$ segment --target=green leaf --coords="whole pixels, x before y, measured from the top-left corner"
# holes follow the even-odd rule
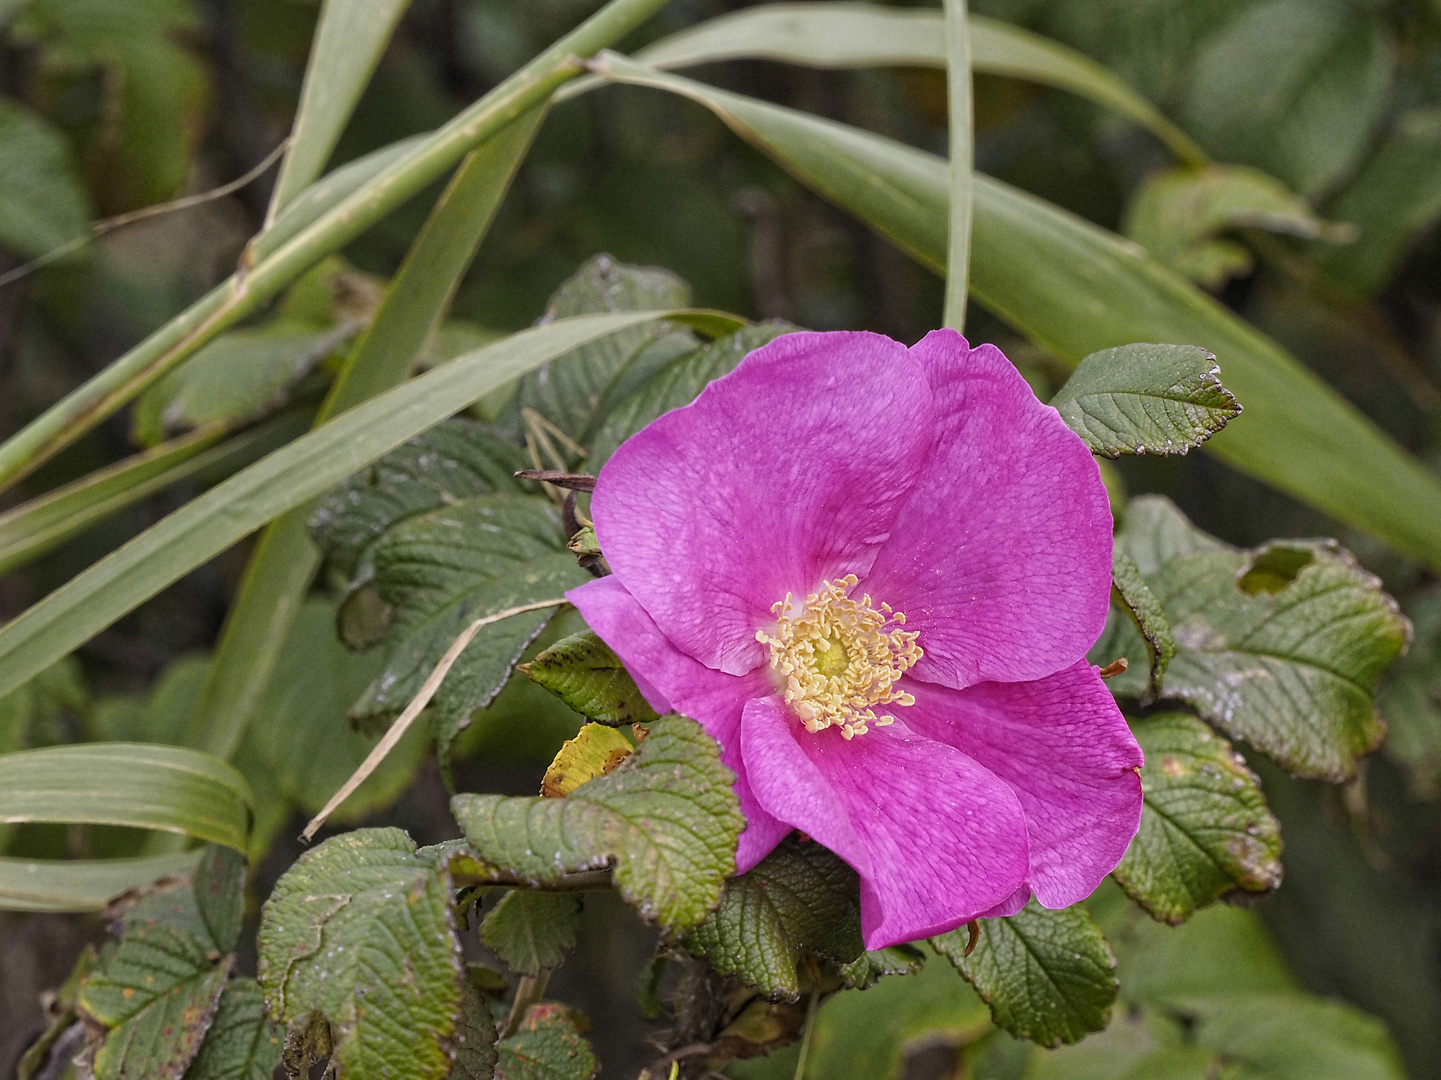
[[[390,528],[409,518],[482,495],[514,489],[513,473],[530,465],[520,449],[481,423],[454,417],[431,428],[349,478],[320,499],[309,521],[310,532],[328,564],[350,581],[352,589],[374,578],[374,545]]]
[[[312,816],[345,783],[370,752],[376,740],[354,729],[347,712],[381,670],[381,657],[375,654],[352,654],[334,636],[334,608],[325,600],[313,599],[302,604],[269,683],[262,694],[247,732],[241,759],[254,771],[263,772],[285,800]],[[427,750],[427,740],[421,728],[408,733],[368,779],[331,817],[332,824],[357,822],[392,804],[409,785]]]
[[[720,761],[718,747],[697,723],[682,717],[666,716],[655,722],[636,753],[610,774],[587,783],[563,800],[464,794],[452,799],[452,807],[469,842],[483,861],[511,871],[537,886],[557,881],[563,873],[611,865],[618,891],[648,919],[675,930],[697,925],[720,900],[724,881],[733,869],[735,847],[743,822],[732,787],[733,775]]]
[[[1195,57],[1186,113],[1201,142],[1229,159],[1254,164],[1308,197],[1321,193],[1357,164],[1386,108],[1396,63],[1393,42],[1378,23],[1358,16],[1344,4],[1309,0],[1269,0],[1248,6],[1220,32],[1209,37]]]
[[[216,965],[214,954],[188,931],[163,923],[129,928],[124,937],[103,956],[99,969],[86,979],[79,994],[79,1009],[87,1018],[110,1029],[94,1058],[94,1074],[98,1080],[180,1080],[198,1051],[213,1018],[226,983],[233,957],[226,957]]]
[[[1425,109],[1408,113],[1365,165],[1358,176],[1331,204],[1331,212],[1338,220],[1353,223],[1359,233],[1354,243],[1318,254],[1327,278],[1348,291],[1371,295],[1385,287],[1408,252],[1415,238],[1441,218],[1441,110]]]
[[[1405,1080],[1407,1072],[1384,1024],[1349,1005],[1302,994],[1250,996],[1240,994],[1181,1004],[1181,1011],[1195,1023],[1195,1042],[1232,1066],[1238,1076],[1260,1080]]]
[[[1134,344],[1096,352],[1084,358],[1051,403],[1094,453],[1111,459],[1126,454],[1184,454],[1207,440],[1242,412],[1235,398],[1222,384],[1215,356],[1196,346]]]
[[[932,940],[934,945],[971,982],[990,1007],[996,1024],[1018,1037],[1049,1046],[1074,1042],[1106,1026],[1119,987],[1113,973],[1117,962],[1099,929],[1079,906],[1051,912],[1032,900],[1020,914],[980,921],[980,941],[969,958],[964,955],[969,932],[964,927]]]
[[[1235,425],[1210,442],[1208,449],[1229,463],[1347,523],[1370,530],[1397,548],[1441,567],[1441,481],[1280,347],[1186,282],[1143,256],[1134,244],[980,173],[974,183],[971,289],[977,300],[1064,361],[1133,341],[1195,342],[1226,359],[1227,386],[1247,406],[1247,423]],[[944,160],[868,132],[656,72],[606,53],[593,65],[609,79],[651,86],[693,98],[823,196],[856,214],[923,264],[943,273],[945,259],[947,170]]]
[[[0,245],[23,258],[35,258],[87,233],[90,215],[88,200],[64,135],[41,117],[6,97],[0,100]]]
[[[563,1006],[552,1003],[540,1003],[529,1008],[514,1034],[497,1044],[498,1062],[495,1073],[497,1080],[590,1080],[599,1069],[599,1064],[586,1040],[581,1036],[574,1021]]]
[[[209,425],[235,426],[257,420],[287,405],[291,389],[354,332],[348,329],[320,331],[307,324],[278,321],[260,328],[236,330],[217,338],[148,389],[136,402],[132,428],[133,438],[143,446],[154,447],[173,436]]]
[[[562,964],[566,955],[575,945],[580,913],[580,898],[570,894],[512,890],[487,914],[480,927],[481,942],[518,974],[532,977]]]
[[[551,360],[522,377],[501,421],[519,432],[525,432],[524,410],[534,410],[578,443],[583,443],[602,414],[608,391],[630,365],[638,361],[642,353],[675,331],[663,321],[637,325],[595,340]],[[544,322],[581,315],[678,308],[690,303],[690,288],[669,270],[620,264],[606,254],[593,257],[559,287],[548,302]]]
[[[761,58],[819,67],[919,66],[945,68],[947,56],[943,16],[938,12],[914,9],[894,9],[863,3],[762,4],[695,25],[638,52],[635,59],[657,69],[672,69],[729,59]],[[971,61],[974,71],[1031,80],[1075,93],[1118,112],[1151,131],[1185,161],[1200,163],[1206,156],[1192,140],[1115,73],[1080,52],[1006,22],[975,15],[970,16]],[[582,88],[578,83],[558,96],[563,97]]]
[[[619,445],[664,413],[688,404],[712,381],[730,372],[750,352],[797,328],[788,323],[773,320],[742,328],[676,358],[656,372],[608,412],[591,438],[585,464],[588,469],[597,472]]]
[[[1186,701],[1206,719],[1235,738],[1244,739],[1297,775],[1339,782],[1354,773],[1356,759],[1376,747],[1385,731],[1372,700],[1380,676],[1404,649],[1410,626],[1378,582],[1332,541],[1279,541],[1251,551],[1235,550],[1197,531],[1168,501],[1154,496],[1132,500],[1118,541],[1137,564],[1170,620],[1178,649],[1165,676],[1165,697]]]
[[[1383,752],[1406,771],[1410,792],[1418,799],[1433,801],[1441,794],[1441,593],[1433,589],[1412,598],[1406,610],[1414,626],[1415,638],[1407,654],[1397,661],[1383,683],[1377,705],[1389,729]]]
[[[906,976],[920,973],[925,961],[926,954],[912,945],[899,945],[865,952],[851,962],[841,965],[841,975],[846,987],[861,990],[868,989],[881,979],[890,976]]]
[[[556,642],[520,668],[530,679],[558,695],[566,704],[591,720],[611,726],[620,726],[636,722],[650,723],[657,715],[647,702],[617,656],[592,630],[586,630]]]
[[[455,1039],[455,1062],[448,1080],[492,1080],[498,1059],[496,1046],[497,1032],[489,1004],[467,978],[462,984],[461,1009]],[[505,984],[502,978],[500,982],[503,991]]]
[[[445,870],[416,855],[415,845],[397,829],[365,829],[334,837],[303,854],[279,881],[263,909],[259,934],[258,978],[274,1019],[289,1026],[303,1023],[314,1011],[329,1020],[335,1039],[333,1059],[343,1075],[392,1077],[396,1080],[444,1079],[450,1072],[449,1044],[457,1026],[463,976],[451,913],[449,877]]]
[[[289,146],[272,195],[269,217],[273,218],[320,175],[375,68],[409,0],[375,0],[363,5],[334,2],[325,3],[317,26]]]
[[[360,720],[395,715],[405,707],[458,636],[472,621],[515,607],[563,596],[564,592],[591,579],[564,547],[564,537],[554,508],[545,500],[517,495],[493,495],[409,519],[388,532],[378,544],[374,555],[379,596],[396,612],[387,639],[392,643],[383,668],[352,712]],[[539,634],[556,610],[550,607],[518,615],[483,628],[455,663],[432,701],[433,723],[439,752],[444,759],[455,736],[469,724],[471,715],[497,695],[529,643]]]
[[[1175,924],[1187,919],[1198,909],[1230,893],[1266,894],[1280,885],[1282,875],[1280,826],[1267,808],[1258,780],[1230,745],[1193,716],[1169,712],[1133,722],[1132,728],[1147,758],[1141,771],[1144,805],[1139,832],[1115,872],[1116,881],[1154,917]]]
[[[987,1007],[947,963],[930,962],[912,977],[883,979],[867,990],[843,990],[824,1001],[817,1013],[805,1075],[806,1080],[834,1080],[853,1077],[871,1080],[894,1080],[900,1076],[907,1049],[941,1041],[955,1043],[969,1041],[991,1028]],[[781,1075],[790,1078],[794,1067]]]
[[[1145,642],[1149,660],[1148,696],[1155,698],[1161,691],[1165,672],[1176,651],[1176,645],[1169,623],[1159,602],[1149,588],[1134,561],[1119,547],[1113,547],[1113,572],[1112,603],[1123,607]]]
[[[1339,244],[1355,238],[1355,227],[1334,225],[1318,218],[1305,201],[1267,174],[1241,166],[1210,165],[1200,169],[1176,168],[1154,174],[1144,179],[1127,212],[1123,232],[1146,248],[1157,261],[1209,288],[1219,288],[1228,277],[1248,273],[1254,263],[1249,249],[1233,241],[1221,239],[1220,234],[1240,228],[1256,228],[1312,240],[1320,239]]]
[[[802,988],[797,966],[803,955],[814,952],[843,965],[866,956],[860,935],[858,880],[854,871],[830,851],[813,842],[803,842],[792,835],[748,873],[727,880],[720,904],[684,941],[692,952],[706,958],[719,974],[736,977],[772,998],[797,1000]]]
[[[283,1029],[265,1016],[264,997],[259,986],[253,979],[238,977],[230,980],[221,997],[212,1022],[198,1053],[184,1076],[184,1080],[270,1080],[281,1059]]]
[[[595,337],[655,318],[655,313],[579,317],[525,331],[452,361],[352,409],[210,490],[86,571],[0,629],[0,697],[168,585],[278,515],[309,500],[516,375]],[[707,326],[717,326],[714,316],[705,316]]]
[[[156,829],[185,834],[244,851],[251,798],[245,779],[228,765],[208,755],[179,748],[137,744],[111,743],[54,747],[0,755],[0,821],[107,824]]]

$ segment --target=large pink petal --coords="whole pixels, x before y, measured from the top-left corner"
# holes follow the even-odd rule
[[[1137,770],[1143,762],[1142,752],[1095,668],[1084,661],[1039,681],[1020,683],[982,683],[960,691],[916,681],[906,684],[917,700],[914,707],[895,709],[897,717],[918,734],[949,744],[985,766],[1017,791],[1025,814],[1030,850],[1029,884],[1044,907],[1060,908],[1087,898],[1121,859],[1138,828],[1143,801]]]
[[[993,345],[970,350],[961,335],[947,330],[932,332],[911,350],[921,360],[933,390],[936,442],[925,473],[902,508],[863,588],[905,614],[926,656],[912,670],[913,677],[958,688],[984,680],[1026,681],[1059,671],[1083,657],[1104,627],[1110,593],[1112,518],[1096,461],[1055,410],[1039,402],[1021,375]]]
[[[743,707],[750,698],[772,694],[768,667],[740,677],[709,669],[676,648],[665,638],[645,611],[613,575],[592,581],[566,594],[590,626],[617,654],[651,706],[661,713],[674,711],[698,721],[722,745],[722,761],[737,774],[735,789],[747,822],[737,850],[737,873],[745,872],[767,855],[791,829],[762,809],[750,788],[742,760],[739,727]]]
[[[825,580],[867,571],[920,467],[931,442],[930,391],[918,363],[899,342],[871,333],[794,333],[777,339],[749,355],[732,373],[707,387],[694,403],[662,416],[622,445],[601,470],[591,506],[598,538],[613,571],[671,642],[709,667],[740,675],[762,664],[766,654],[754,633],[773,619],[770,608],[790,591],[802,599]]]
[[[834,729],[808,734],[776,697],[748,702],[742,721],[742,748],[751,784],[760,803],[776,817],[800,829],[850,863],[860,874],[863,936],[868,950],[948,931],[986,912],[1016,892],[1028,868],[1025,823],[1015,791],[981,766],[948,745],[879,727],[848,742]]]

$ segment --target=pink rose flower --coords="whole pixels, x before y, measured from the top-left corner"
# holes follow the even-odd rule
[[[860,874],[863,934],[871,950],[951,930],[977,917],[1016,913],[1032,895],[1052,909],[1083,900],[1118,863],[1139,826],[1141,751],[1086,653],[1104,627],[1110,592],[1112,521],[1097,463],[1052,408],[1042,404],[999,350],[942,329],[909,349],[872,333],[794,333],[758,349],[689,404],[658,419],[620,447],[600,473],[591,507],[597,536],[613,574],[568,593],[591,627],[616,651],[653,707],[695,718],[720,742],[747,822],[737,853],[738,873],[756,865],[791,829],[799,829],[846,860]]]

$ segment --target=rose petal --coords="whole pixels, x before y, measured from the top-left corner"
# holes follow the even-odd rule
[[[759,802],[776,817],[800,829],[850,863],[861,876],[862,930],[868,950],[953,930],[1009,898],[1023,881],[1027,865],[1025,822],[1014,790],[978,764],[946,745],[880,727],[846,742],[835,729],[808,734],[776,697],[748,702],[742,718],[742,746],[748,774]]]
[[[1017,914],[1025,908],[1032,895],[1032,890],[1029,883],[1023,883],[1012,895],[991,909],[981,914],[978,918],[993,918],[1006,917]]]
[[[902,509],[863,587],[905,614],[926,656],[912,670],[913,677],[958,688],[985,680],[1028,681],[1059,671],[1083,657],[1104,627],[1110,593],[1112,522],[1107,495],[1095,459],[1054,409],[1039,402],[1023,378],[994,345],[971,350],[962,336],[948,330],[932,332],[913,348],[932,385],[937,440],[922,480]]]
[[[1063,907],[1087,898],[1121,859],[1138,828],[1143,801],[1138,773],[1144,757],[1113,699],[1093,666],[1083,661],[1055,675],[1029,683],[982,683],[961,691],[912,681],[905,686],[917,698],[915,706],[896,710],[897,717],[918,734],[953,746],[1011,785],[1019,794],[1029,836],[1030,864],[1027,880],[1040,902],[1049,909]]]
[[[600,472],[592,504],[597,535],[611,568],[671,642],[708,666],[738,675],[758,667],[766,656],[754,633],[774,620],[770,609],[790,591],[802,599],[825,580],[867,571],[931,445],[930,392],[917,361],[896,341],[870,333],[799,333],[783,336],[749,355],[731,374],[710,385],[693,403],[659,418],[621,446]]]
[[[587,583],[565,594],[594,632],[615,651],[649,703],[659,712],[678,712],[699,722],[722,746],[722,761],[737,774],[735,788],[747,826],[740,839],[737,855],[737,873],[744,873],[768,854],[791,829],[766,812],[755,799],[744,771],[738,730],[743,707],[750,698],[772,694],[768,667],[740,677],[709,669],[673,646],[614,575]]]

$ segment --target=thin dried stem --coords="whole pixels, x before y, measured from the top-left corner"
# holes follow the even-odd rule
[[[301,835],[303,842],[311,840],[330,815],[364,782],[394,748],[414,721],[430,702],[451,669],[479,631],[485,627],[517,615],[567,603],[563,597],[513,607],[475,620],[453,642],[412,700],[360,766],[305,828]]]

